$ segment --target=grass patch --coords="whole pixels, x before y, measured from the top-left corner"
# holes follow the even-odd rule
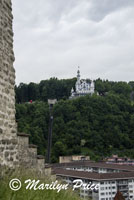
[[[27,171],[25,172],[21,170],[20,171],[14,172],[7,172],[6,175],[0,177],[0,200],[80,200],[80,199],[77,194],[73,193],[71,189],[66,190],[62,190],[58,194],[56,190],[36,190],[36,191],[32,189],[33,190],[26,190],[26,185],[28,185],[24,183],[26,179],[37,180],[35,181],[40,180],[40,183],[46,183],[44,184],[52,183],[52,181],[55,181],[47,177],[43,177],[43,178],[33,173]],[[9,186],[9,182],[15,178],[16,178],[20,180],[22,184],[22,186],[20,190],[19,191],[15,191],[11,190]]]

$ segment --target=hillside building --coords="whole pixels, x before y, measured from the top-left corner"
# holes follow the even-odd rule
[[[87,94],[93,95],[95,91],[95,86],[93,81],[89,82],[88,82],[85,80],[80,78],[80,71],[78,68],[77,75],[77,81],[75,85],[75,91],[74,88],[72,88],[71,93],[70,99],[76,98],[82,96],[89,95]]]

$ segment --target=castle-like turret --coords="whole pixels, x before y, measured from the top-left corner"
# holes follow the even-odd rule
[[[91,83],[87,83],[87,81],[85,80],[81,80],[80,77],[80,70],[78,67],[77,76],[77,81],[75,85],[75,91],[72,87],[70,99],[78,97],[87,95],[88,94],[92,95],[93,94],[95,89],[94,83],[92,80]]]

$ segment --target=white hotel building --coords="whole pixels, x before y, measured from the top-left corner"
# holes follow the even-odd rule
[[[96,190],[92,190],[94,191],[87,190],[81,187],[79,191],[80,197],[87,199],[91,198],[93,200],[113,200],[118,190],[119,191],[120,191],[126,200],[134,200],[134,167],[132,166],[120,165],[101,163],[96,163],[85,161],[87,162],[74,162],[70,163],[53,165],[53,171],[56,175],[58,179],[59,178],[73,186],[73,181],[76,179],[80,179],[85,183],[89,183],[97,185],[98,184],[100,189]]]

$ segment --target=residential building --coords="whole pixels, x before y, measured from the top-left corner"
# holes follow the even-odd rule
[[[94,200],[113,200],[117,192],[120,191],[123,196],[126,200],[134,200],[134,168],[133,166],[121,165],[102,163],[97,163],[89,161],[78,161],[80,162],[65,163],[59,164],[55,164],[52,166],[53,170],[57,177],[68,183],[69,185],[73,186],[73,181],[77,179],[81,179],[82,180],[84,184],[90,184],[88,183],[94,184],[99,186],[98,190],[94,190],[92,191],[83,187],[80,187],[79,192],[80,196],[85,199],[87,199],[91,198]]]
[[[134,159],[132,159],[125,157],[118,157],[118,155],[113,155],[110,157],[105,159],[106,163],[107,163],[111,164],[109,163],[113,164],[111,163],[115,164],[124,165],[122,164],[129,165],[134,165]]]
[[[90,160],[90,157],[89,156],[79,155],[72,155],[70,156],[60,156],[59,159],[59,163],[67,163],[75,161],[79,161]]]

